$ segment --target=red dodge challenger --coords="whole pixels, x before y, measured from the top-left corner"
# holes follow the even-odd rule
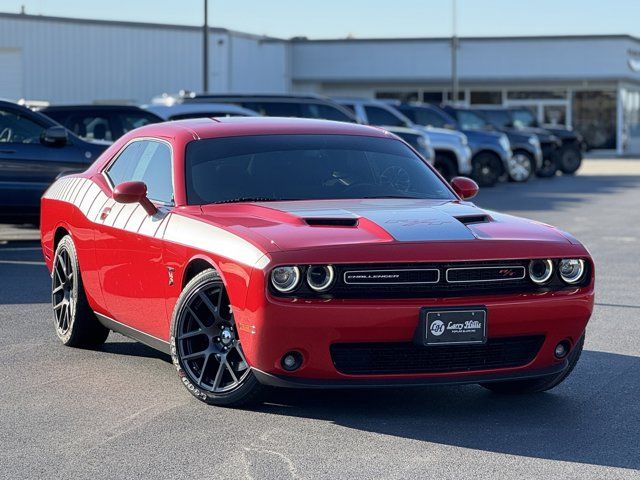
[[[117,140],[85,173],[60,178],[42,198],[41,230],[44,255],[52,276],[52,300],[56,333],[65,346],[94,347],[104,343],[111,329],[170,354],[183,384],[196,398],[216,405],[238,405],[257,400],[266,386],[313,388],[398,387],[432,384],[477,383],[497,393],[527,393],[548,390],[566,378],[579,359],[594,301],[594,265],[587,250],[570,235],[551,226],[482,209],[467,201],[478,191],[475,182],[458,176],[448,185],[408,144],[384,130],[360,125],[314,120],[263,118],[228,118],[179,121],[142,127]]]

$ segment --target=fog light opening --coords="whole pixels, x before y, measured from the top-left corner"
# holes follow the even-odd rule
[[[556,345],[554,352],[554,355],[559,359],[566,357],[570,349],[570,347],[569,342],[565,341],[562,341]]]
[[[281,365],[284,370],[289,371],[293,371],[298,369],[302,365],[303,359],[302,355],[296,351],[291,351],[284,354],[281,360]]]

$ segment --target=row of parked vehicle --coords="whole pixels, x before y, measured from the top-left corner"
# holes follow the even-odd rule
[[[111,143],[130,130],[151,123],[201,117],[240,116],[272,116],[314,118],[361,123],[382,127],[404,139],[446,178],[462,175],[472,176],[481,186],[490,186],[503,179],[523,183],[533,176],[552,177],[559,171],[570,175],[579,168],[582,158],[581,137],[570,129],[538,125],[530,111],[523,108],[472,108],[357,98],[328,98],[310,95],[258,95],[202,94],[184,93],[177,95],[164,95],[154,98],[150,104],[141,107],[126,105],[93,105],[47,106],[32,109],[10,102],[0,101],[0,218],[11,221],[37,217],[40,197],[55,178],[67,172],[83,170]]]

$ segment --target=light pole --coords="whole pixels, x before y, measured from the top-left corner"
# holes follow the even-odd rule
[[[204,0],[204,14],[203,37],[203,92],[206,93],[209,91],[209,68],[208,27],[208,0]]]
[[[459,86],[458,80],[457,61],[458,40],[457,35],[457,0],[452,0],[452,26],[451,49],[451,73],[452,103],[455,104],[458,102]]]

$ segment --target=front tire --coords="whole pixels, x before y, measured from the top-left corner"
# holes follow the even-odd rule
[[[56,334],[63,344],[72,347],[94,348],[104,343],[110,331],[98,321],[88,302],[81,277],[75,246],[70,236],[66,235],[60,240],[54,255],[52,277],[52,302]]]
[[[510,181],[519,183],[528,181],[535,170],[535,160],[531,154],[525,151],[518,150],[514,152],[508,163],[508,175]]]
[[[546,155],[543,159],[542,164],[540,168],[536,170],[536,176],[540,178],[550,178],[555,176],[558,169],[557,163],[556,159]]]
[[[504,394],[528,394],[544,392],[555,387],[565,380],[573,370],[581,355],[584,345],[585,335],[583,334],[569,355],[567,368],[563,371],[557,374],[545,377],[523,380],[484,383],[480,385],[495,393]]]
[[[477,182],[480,187],[489,187],[495,185],[503,172],[501,161],[498,156],[487,152],[481,152],[472,161],[473,168],[472,175],[473,179]]]
[[[259,401],[263,388],[251,370],[242,350],[228,296],[223,283],[219,276],[213,269],[208,269],[195,276],[185,287],[177,302],[171,324],[171,337],[170,344],[172,360],[184,385],[190,393],[200,400],[210,404],[222,406],[241,406]]]

